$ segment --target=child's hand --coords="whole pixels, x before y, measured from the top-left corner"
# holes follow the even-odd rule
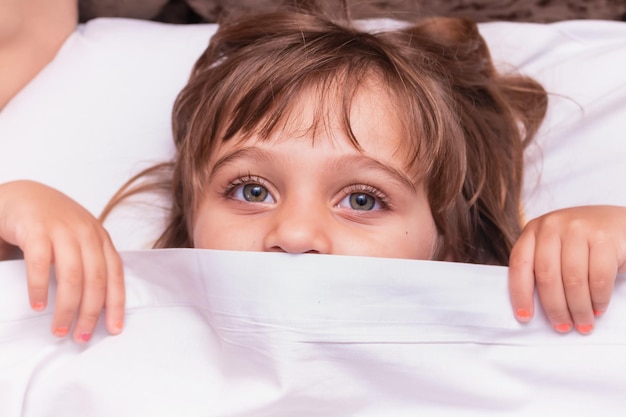
[[[0,256],[9,253],[8,244],[19,247],[24,252],[30,302],[33,309],[42,311],[47,305],[50,268],[53,263],[56,271],[57,284],[56,306],[53,317],[52,332],[61,338],[68,333],[76,317],[73,338],[78,342],[88,342],[102,310],[106,305],[106,326],[110,333],[115,334],[121,332],[123,326],[125,295],[121,260],[104,228],[87,210],[61,192],[33,181],[16,181],[0,185]]]
[[[521,321],[529,321],[534,314],[533,297],[535,282],[542,307],[553,327],[560,332],[568,332],[574,326],[580,333],[587,334],[593,330],[595,317],[600,316],[608,307],[618,269],[624,265],[626,258],[626,207],[604,206],[584,206],[554,211],[529,222],[514,246],[510,259],[509,282],[511,300],[516,317]]]

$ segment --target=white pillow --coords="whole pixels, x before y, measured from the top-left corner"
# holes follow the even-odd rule
[[[81,26],[66,42],[56,57],[0,114],[0,183],[19,178],[34,179],[62,190],[97,215],[122,184],[143,168],[171,158],[174,150],[170,125],[172,102],[186,82],[193,64],[216,29],[216,25],[168,25],[128,19],[98,19]],[[149,248],[161,228],[162,213],[143,206],[115,212],[107,224],[118,249]]]
[[[481,26],[481,31],[501,68],[513,68],[533,77],[542,83],[550,94],[548,113],[534,144],[526,152],[524,199],[527,217],[532,218],[549,211],[570,206],[594,204],[626,205],[626,184],[620,180],[626,176],[626,77],[626,24],[612,21],[570,21],[546,25],[534,24],[490,23]]]
[[[215,25],[171,25],[124,19],[95,19],[81,26],[67,41],[57,56],[0,114],[0,182],[21,178],[36,179],[64,191],[95,214],[99,213],[113,193],[132,175],[148,165],[171,158],[173,151],[170,126],[170,113],[173,100],[186,81],[192,65],[216,29]],[[607,203],[626,205],[626,184],[620,180],[626,176],[626,149],[624,133],[626,122],[626,24],[606,21],[573,21],[553,24],[489,23],[479,27],[491,47],[494,59],[502,70],[517,70],[535,77],[551,92],[549,112],[534,146],[527,151],[525,207],[529,219],[552,209],[573,205]],[[106,224],[119,250],[148,248],[163,226],[163,213],[144,205],[115,212]],[[394,23],[381,21],[379,27]]]

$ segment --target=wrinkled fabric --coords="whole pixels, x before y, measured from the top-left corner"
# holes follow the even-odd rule
[[[196,416],[535,416],[547,413],[619,415],[626,402],[626,288],[619,278],[612,304],[591,335],[554,333],[540,313],[530,324],[520,324],[513,318],[507,294],[507,268],[455,263],[321,255],[296,255],[179,249],[129,252],[123,253],[127,286],[127,317],[124,333],[110,337],[101,324],[87,346],[50,336],[52,308],[43,313],[32,312],[28,306],[23,261],[0,262],[0,385],[0,415],[4,417],[181,415]]]

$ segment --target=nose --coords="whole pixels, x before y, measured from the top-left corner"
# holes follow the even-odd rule
[[[294,201],[285,201],[277,208],[273,214],[270,228],[264,239],[264,250],[274,252],[331,254],[332,250],[331,230],[332,226],[332,215],[322,203],[311,204],[301,200]]]

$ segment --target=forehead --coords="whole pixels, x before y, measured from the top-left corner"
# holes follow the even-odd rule
[[[302,140],[309,141],[312,146],[321,141],[329,141],[337,149],[349,147],[369,156],[373,156],[409,170],[408,163],[414,159],[406,157],[413,149],[406,124],[401,116],[401,106],[395,94],[381,77],[370,76],[361,80],[355,88],[348,89],[338,81],[312,83],[301,90],[290,102],[286,111],[268,134],[259,134],[260,127],[246,135],[241,132],[230,140],[221,143],[217,152],[217,157],[235,148],[246,146],[255,141],[265,142]]]

